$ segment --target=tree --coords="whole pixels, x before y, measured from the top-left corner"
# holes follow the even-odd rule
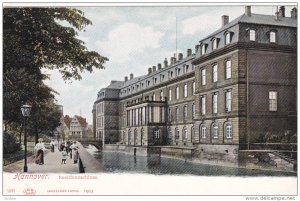
[[[88,51],[84,45],[85,43],[76,37],[78,34],[74,28],[80,31],[85,27],[93,22],[84,17],[84,13],[78,9],[62,8],[5,8],[3,11],[3,22],[4,68],[4,73],[7,69],[14,68],[25,68],[26,71],[33,72],[41,75],[40,68],[58,69],[65,80],[73,79],[82,79],[80,74],[84,71],[92,72],[94,68],[102,69],[104,62],[108,60],[107,58],[102,56],[94,51]],[[63,26],[60,22],[67,21],[72,27]]]
[[[42,134],[51,135],[53,130],[59,126],[60,126],[60,120],[62,116],[61,112],[58,108],[58,105],[57,105],[52,102],[55,102],[51,100],[48,102],[37,105],[36,105],[32,108],[33,112],[32,110],[33,115],[31,115],[30,121],[29,125],[32,132],[35,136],[35,143],[37,143],[38,142],[39,134],[44,133]]]
[[[81,31],[87,26],[93,23],[84,17],[84,13],[78,9],[62,8],[3,8],[3,112],[5,128],[9,125],[20,124],[22,120],[20,109],[21,104],[30,103],[33,107],[32,116],[48,114],[41,111],[45,110],[49,112],[45,104],[54,105],[54,91],[43,82],[48,77],[41,72],[41,69],[58,69],[64,80],[69,80],[73,79],[77,80],[81,80],[81,73],[85,71],[92,72],[94,68],[98,69],[102,69],[107,58],[94,51],[88,51],[84,44],[84,42],[77,38],[77,31]],[[43,120],[50,123],[52,116],[44,116]],[[63,22],[67,22],[71,26],[62,26]],[[48,125],[45,127],[49,128],[52,126]]]

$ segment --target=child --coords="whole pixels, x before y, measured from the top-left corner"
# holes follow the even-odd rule
[[[66,164],[66,161],[68,154],[66,151],[66,148],[64,148],[62,152],[62,160],[61,164]]]

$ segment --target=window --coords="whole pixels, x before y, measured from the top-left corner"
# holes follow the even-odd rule
[[[231,60],[227,60],[225,63],[225,68],[226,68],[225,72],[226,70],[225,75],[225,79],[230,79],[231,77],[231,70],[232,72],[231,67]]]
[[[218,80],[218,67],[215,63],[215,65],[213,65],[212,69],[213,73],[213,77],[212,78],[213,82],[217,82]]]
[[[159,139],[160,137],[160,130],[155,130],[154,133],[154,137],[155,139]]]
[[[176,98],[178,101],[179,97],[179,87],[176,87]]]
[[[225,130],[224,128],[225,133],[225,137],[230,139],[231,137],[232,139],[232,124],[230,123],[226,123],[225,126]]]
[[[213,138],[215,139],[218,138],[218,127],[216,123],[214,123],[213,122],[211,131],[212,137]]]
[[[184,86],[184,97],[187,97],[188,96],[187,85],[186,83]]]
[[[189,68],[189,65],[185,65],[185,73],[187,73]]]
[[[273,31],[271,31],[270,34],[270,41],[271,43],[275,43],[276,41],[276,33]]]
[[[186,121],[187,119],[187,105],[184,105],[183,110],[183,120]]]
[[[275,91],[270,91],[269,94],[269,111],[277,111],[277,92]]]
[[[216,37],[214,40],[213,38],[212,45],[213,50],[218,48],[218,41]]]
[[[154,78],[154,84],[158,83],[157,82],[157,78]]]
[[[171,145],[172,143],[173,136],[171,128],[168,128],[168,145]]]
[[[206,45],[204,44],[202,44],[201,49],[201,55],[204,55],[206,52]]]
[[[192,119],[196,118],[195,117],[195,104],[193,102],[192,107]]]
[[[213,98],[212,103],[213,101],[213,114],[216,114],[217,113],[218,105],[217,106],[218,99],[218,94],[213,94],[212,100]]]
[[[231,91],[227,91],[226,93],[225,91],[225,112],[231,112],[232,99],[231,95]]]
[[[176,126],[175,131],[175,141],[178,142],[179,138],[179,130]]]
[[[255,30],[250,30],[250,41],[255,41],[256,39]]]
[[[160,80],[161,82],[164,81],[164,75],[160,75],[160,79],[162,80]]]
[[[169,92],[169,101],[173,100],[172,99],[172,91],[170,87]]]
[[[231,33],[229,32],[228,31],[225,35],[225,45],[232,43],[231,42]]]
[[[192,85],[192,94],[195,95],[195,80]]]
[[[203,86],[206,85],[206,69],[202,69],[201,72],[201,83]]]
[[[160,96],[160,100],[163,101],[164,99],[163,95],[163,91],[161,89]]]
[[[153,95],[153,101],[155,101],[156,97],[155,96],[155,92]]]
[[[183,134],[182,132],[183,137],[183,141],[186,141],[188,137],[187,129],[185,126],[183,129]]]
[[[207,97],[203,96],[201,98],[201,114],[204,115],[205,115],[206,111],[206,98]]]
[[[200,128],[200,135],[202,136],[199,136],[203,139],[207,138],[206,137],[206,126],[205,125],[201,125]]]
[[[176,122],[178,122],[179,118],[179,110],[177,106],[175,109],[176,120],[175,118]]]
[[[171,108],[168,108],[168,121],[171,122],[172,120],[172,112]]]
[[[195,130],[193,126],[191,129],[191,142],[193,143],[195,140]]]

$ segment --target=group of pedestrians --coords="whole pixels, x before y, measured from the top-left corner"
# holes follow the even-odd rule
[[[73,159],[73,163],[77,163],[79,158],[78,150],[79,148],[76,141],[72,142],[73,141],[64,141],[58,147],[58,151],[62,152],[61,153],[61,164],[66,164],[66,161],[69,155],[70,160],[71,159]],[[40,139],[39,137],[38,142],[35,146],[35,158],[34,160],[36,164],[43,165],[44,163],[44,154],[45,146],[41,137]],[[55,152],[55,144],[54,140],[51,140],[50,144],[50,148],[51,152]]]

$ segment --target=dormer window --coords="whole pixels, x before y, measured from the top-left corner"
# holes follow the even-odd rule
[[[202,43],[201,46],[201,55],[204,55],[206,53],[207,45],[208,44]]]
[[[224,34],[225,36],[225,45],[232,43],[231,42],[233,32],[226,31]]]
[[[157,78],[154,78],[154,84],[158,83],[157,82]]]
[[[189,68],[189,65],[185,65],[185,73],[187,73]]]
[[[147,80],[147,86],[150,86],[150,82],[151,81]]]
[[[144,83],[141,83],[141,88],[145,87],[144,86]]]
[[[172,78],[173,76],[173,71],[169,71],[169,78]]]
[[[124,90],[124,91],[125,96],[127,91],[125,90]]]
[[[136,85],[136,89],[138,92],[139,89],[139,85]]]
[[[177,76],[181,75],[180,74],[180,68],[177,68]]]
[[[164,75],[161,74],[160,77],[161,81],[160,79],[161,82],[164,81]]]
[[[212,49],[214,50],[218,48],[218,44],[219,40],[218,38],[213,38],[212,41]]]

